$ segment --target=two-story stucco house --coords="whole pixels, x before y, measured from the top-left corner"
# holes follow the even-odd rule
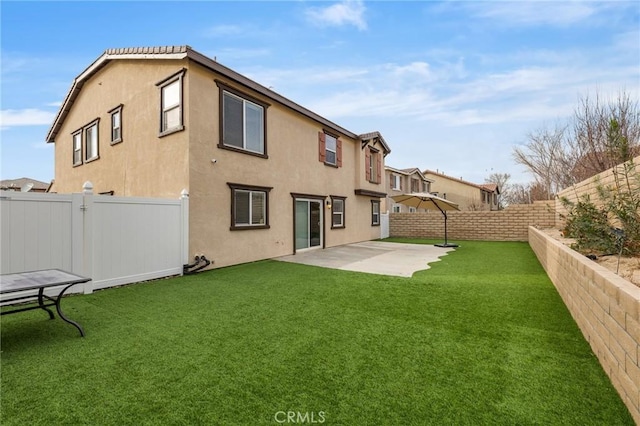
[[[446,175],[438,171],[424,170],[423,173],[425,177],[432,180],[431,191],[434,194],[458,204],[460,210],[498,210],[498,201],[499,189],[496,184],[485,184],[479,185],[460,179]]]
[[[47,135],[47,142],[55,144],[55,180],[51,191],[61,193],[79,192],[85,180],[93,183],[95,193],[110,193],[120,196],[179,198],[183,188],[189,192],[189,255],[202,254],[215,261],[217,267],[275,257],[310,249],[334,246],[379,238],[380,202],[386,195],[383,179],[384,158],[391,151],[379,132],[357,135],[186,46],[170,47],[109,49],[75,79]]]
[[[420,192],[429,193],[431,190],[432,179],[426,178],[421,171],[417,168],[397,169],[389,166],[385,166],[385,179],[387,183],[387,196],[383,208],[387,211],[396,213],[415,212],[416,209],[400,203],[395,203],[391,197],[395,195],[399,195],[409,193],[416,193]],[[423,208],[418,211],[425,211]]]

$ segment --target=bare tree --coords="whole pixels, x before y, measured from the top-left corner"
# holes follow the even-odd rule
[[[535,201],[546,200],[549,198],[545,187],[538,183],[533,182],[525,184],[519,183],[512,184],[508,196],[507,204],[531,204]]]
[[[597,93],[592,99],[588,95],[581,99],[579,107],[575,111],[573,119],[572,137],[568,140],[569,144],[568,149],[574,162],[571,172],[575,181],[580,181],[627,161],[639,153],[640,141],[640,110],[637,101],[632,101],[627,93],[622,92],[614,100],[607,103],[603,102]]]
[[[629,94],[622,92],[613,101],[603,102],[598,94],[593,97],[586,96],[582,98],[571,119],[566,125],[556,124],[554,128],[544,128],[529,134],[527,144],[514,148],[513,157],[516,163],[523,165],[531,172],[537,185],[541,187],[548,198],[553,198],[557,192],[574,184],[631,159],[640,153],[640,110],[638,102],[631,99]]]
[[[561,189],[564,188],[566,174],[565,169],[569,160],[566,154],[565,145],[567,130],[566,126],[557,125],[553,128],[543,128],[528,135],[528,142],[522,147],[515,147],[513,155],[516,163],[523,165],[533,174],[536,182],[544,187],[547,195],[550,198]]]
[[[516,183],[511,185],[511,189],[507,200],[509,204],[531,204],[532,202],[530,195],[529,184]]]
[[[511,175],[507,173],[492,173],[485,179],[485,183],[492,184],[497,184],[499,192],[497,200],[498,200],[498,209],[504,209],[508,203],[507,201],[509,197],[510,186],[509,181]]]

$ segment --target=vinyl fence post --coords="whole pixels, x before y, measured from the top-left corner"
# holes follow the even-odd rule
[[[94,249],[93,244],[93,228],[94,224],[93,205],[93,185],[89,180],[83,184],[82,203],[80,208],[82,212],[83,220],[82,219],[83,227],[82,258],[83,258],[83,275],[86,277],[92,278],[92,280],[84,284],[84,294],[90,294],[93,290],[93,281],[95,278],[93,275]]]
[[[181,193],[181,220],[182,248],[182,264],[189,264],[189,195],[187,190],[183,189]]]
[[[84,214],[83,210],[84,202],[84,194],[80,193],[72,193],[71,210],[71,272],[80,275],[84,275]]]

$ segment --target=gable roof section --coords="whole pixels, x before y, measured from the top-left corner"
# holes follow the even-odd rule
[[[494,192],[498,194],[500,194],[500,192],[497,184],[493,183],[489,183],[485,184],[481,184],[480,187],[481,187],[485,190],[492,193]]]
[[[384,155],[388,155],[391,151],[389,147],[386,142],[382,136],[377,130],[373,132],[365,133],[358,136],[358,137],[362,142],[366,142],[373,141],[373,144],[380,143],[384,151]]]
[[[100,70],[114,60],[128,59],[151,60],[164,59],[175,59],[179,60],[187,58],[202,66],[220,74],[241,85],[265,96],[333,130],[353,139],[364,141],[377,138],[383,147],[387,154],[391,151],[379,132],[375,132],[358,135],[305,108],[248,78],[230,69],[194,50],[188,45],[183,46],[141,47],[108,49],[79,75],[75,78],[69,91],[46,137],[47,143],[55,142],[56,137],[63,123],[71,109],[85,82]]]
[[[413,174],[417,174],[419,175],[421,179],[431,182],[433,182],[433,179],[428,178],[417,168],[408,168],[404,169],[400,169],[405,172],[409,175]]]
[[[428,182],[433,182],[433,179],[431,179],[425,176],[424,175],[418,168],[413,168],[397,169],[389,166],[385,166],[385,170],[390,171],[394,173],[409,176],[417,173],[420,177],[422,179]]]
[[[428,174],[437,176],[443,178],[447,179],[470,186],[477,188],[486,191],[489,190],[481,185],[466,181],[465,180],[446,175],[442,173],[438,172],[427,169],[423,171],[424,175]]]

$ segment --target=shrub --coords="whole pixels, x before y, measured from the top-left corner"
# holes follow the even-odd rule
[[[612,231],[607,214],[604,210],[600,209],[590,200],[588,196],[585,196],[576,203],[572,203],[565,199],[561,200],[569,212],[566,217],[566,224],[563,231],[565,235],[576,240],[572,248],[584,254],[597,253],[595,254],[613,253],[618,251],[616,235]]]
[[[613,168],[614,181],[612,185],[605,186],[596,181],[597,194],[601,201],[598,206],[590,200],[589,196],[584,196],[578,202],[573,203],[565,198],[560,200],[569,213],[565,216],[566,224],[563,234],[576,240],[573,248],[584,254],[609,254],[618,253],[622,247],[622,254],[633,256],[640,254],[640,173],[636,172],[636,168],[633,160]]]

